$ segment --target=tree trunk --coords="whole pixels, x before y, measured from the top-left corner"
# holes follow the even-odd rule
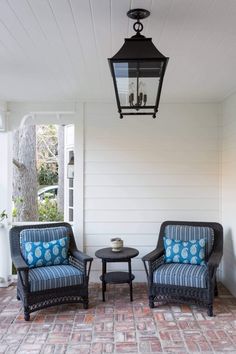
[[[14,166],[13,171],[13,199],[17,212],[16,217],[17,221],[38,221],[38,206],[37,187],[38,183],[37,180],[36,157],[36,127],[32,125],[28,126],[25,126],[14,133],[13,146],[13,162]]]
[[[57,196],[58,210],[64,217],[64,137],[65,127],[61,125],[58,128],[58,194]]]

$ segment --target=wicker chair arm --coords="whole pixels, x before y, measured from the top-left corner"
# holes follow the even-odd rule
[[[152,251],[143,257],[142,256],[142,261],[143,261],[146,274],[147,275],[148,281],[152,281],[152,276],[153,272],[160,264],[164,253],[164,249],[160,248],[156,248],[156,249]],[[148,267],[147,265],[146,263],[148,263]]]
[[[208,269],[218,268],[217,267],[219,266],[222,256],[222,252],[212,252],[212,253],[207,263]]]
[[[87,277],[89,277],[91,266],[93,259],[93,258],[80,251],[76,249],[72,249],[74,250],[71,250],[70,263],[81,270]],[[88,270],[87,267],[87,263],[89,263]]]
[[[71,251],[72,256],[77,259],[83,262],[93,261],[93,258],[78,250],[79,249],[75,249]]]
[[[164,249],[158,248],[156,248],[156,249],[152,251],[143,257],[142,258],[143,262],[152,262],[156,260],[157,258],[161,257],[164,253]]]
[[[18,272],[19,271],[28,271],[29,269],[29,268],[25,261],[21,255],[16,255],[18,256],[13,256],[12,259],[14,265]]]

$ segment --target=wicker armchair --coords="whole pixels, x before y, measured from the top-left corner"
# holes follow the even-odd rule
[[[46,307],[68,303],[82,303],[84,308],[88,309],[88,284],[91,265],[93,258],[86,255],[77,249],[72,229],[69,223],[56,223],[32,225],[18,226],[13,227],[10,231],[10,245],[13,264],[16,268],[18,273],[17,294],[17,299],[22,301],[24,308],[24,317],[26,321],[30,320],[30,313]],[[22,255],[21,244],[23,237],[25,241],[42,241],[47,242],[55,239],[59,239],[62,233],[69,237],[69,264],[62,266],[58,265],[42,267],[29,268]]]
[[[218,293],[216,279],[216,271],[221,259],[223,252],[223,229],[221,225],[217,223],[200,222],[166,221],[161,226],[157,247],[151,252],[142,258],[147,276],[149,297],[149,304],[150,308],[154,308],[154,302],[166,302],[193,303],[206,306],[208,315],[213,317],[213,306],[214,294],[216,297]],[[164,247],[163,236],[184,241],[206,237],[208,246],[206,257],[206,265],[197,265],[173,263],[164,263]]]

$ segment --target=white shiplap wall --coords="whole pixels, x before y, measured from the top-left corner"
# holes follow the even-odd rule
[[[85,107],[85,137],[84,141],[85,151],[85,234],[84,241],[87,254],[93,255],[98,248],[109,246],[109,241],[112,236],[121,236],[126,246],[137,247],[140,252],[140,256],[133,260],[133,270],[138,281],[145,280],[143,266],[140,258],[155,247],[161,222],[168,219],[174,220],[219,221],[219,106],[215,104],[162,104],[158,118],[154,120],[150,117],[127,117],[120,121],[114,105],[102,103],[87,103]],[[95,260],[93,264],[92,280],[96,282],[101,271],[101,260]],[[111,264],[110,269],[123,269],[127,265]]]
[[[222,221],[224,229],[224,245],[223,268],[223,282],[232,293],[236,296],[236,218],[236,118],[236,95],[234,94],[225,101],[223,105],[222,136]]]

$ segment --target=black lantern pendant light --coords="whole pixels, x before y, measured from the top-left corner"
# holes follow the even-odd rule
[[[164,76],[167,65],[169,59],[160,53],[154,45],[151,38],[147,38],[140,33],[143,29],[143,24],[139,21],[151,15],[149,11],[144,9],[132,9],[126,13],[129,18],[137,20],[134,24],[133,28],[136,34],[130,38],[126,38],[124,44],[121,48],[112,58],[108,59],[110,67],[114,85],[118,109],[121,119],[125,115],[151,115],[155,119],[158,109],[162,86]]]

